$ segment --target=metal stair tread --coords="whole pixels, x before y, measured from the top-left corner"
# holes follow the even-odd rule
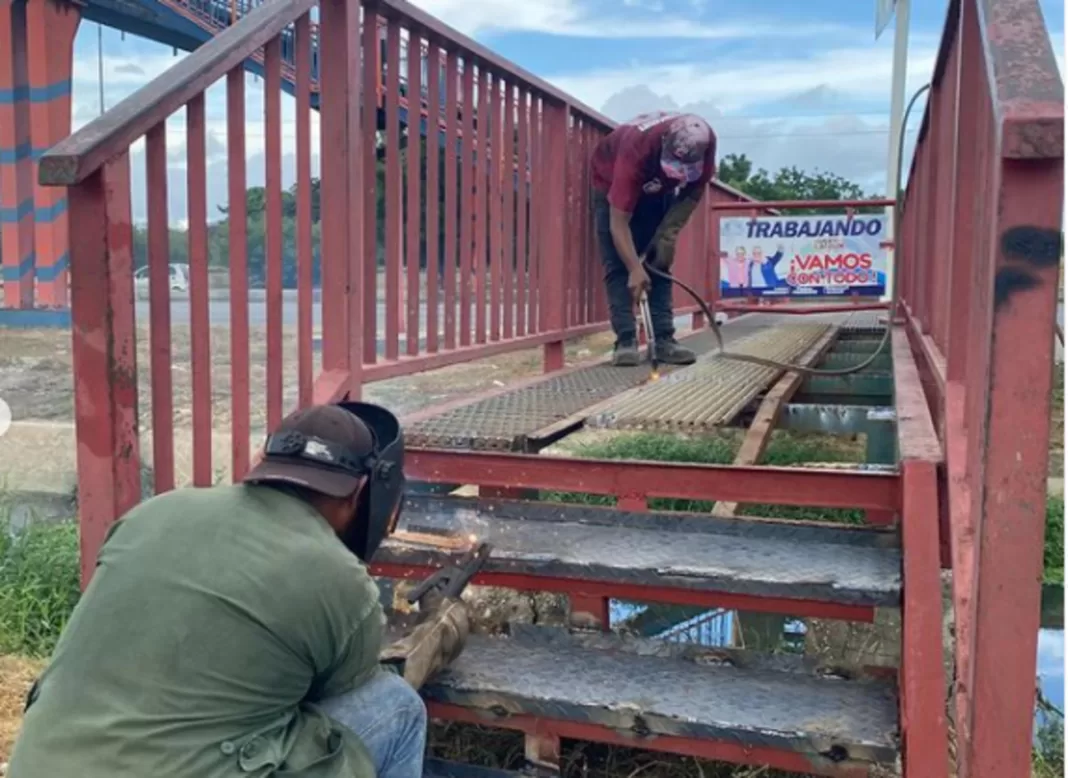
[[[442,535],[474,535],[495,545],[484,572],[706,591],[872,607],[900,605],[901,557],[896,534],[882,530],[795,522],[712,517],[706,514],[625,512],[612,508],[521,501],[416,495],[407,498],[399,529]],[[447,554],[439,549],[388,538],[377,552],[374,563],[435,568],[448,562]]]
[[[510,637],[471,636],[462,655],[423,688],[426,699],[476,710],[492,722],[493,716],[522,715],[600,725],[618,732],[722,740],[757,748],[773,748],[803,753],[816,765],[837,761],[839,766],[893,762],[898,750],[898,706],[896,687],[893,680],[849,673],[830,674],[799,657],[756,657],[744,661],[745,653],[605,635],[575,636],[561,629],[529,627]],[[634,747],[642,747],[641,737],[635,737]]]

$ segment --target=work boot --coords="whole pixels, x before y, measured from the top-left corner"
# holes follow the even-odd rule
[[[617,342],[614,349],[612,364],[619,367],[628,367],[640,365],[641,358],[637,344],[631,340],[627,342]]]
[[[678,343],[674,339],[662,340],[656,340],[656,353],[657,361],[664,364],[681,365],[688,365],[693,364],[696,360],[696,353]]]

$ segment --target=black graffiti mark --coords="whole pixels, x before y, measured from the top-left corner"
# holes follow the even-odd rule
[[[1016,267],[1005,267],[997,272],[994,283],[994,307],[997,311],[1014,293],[1034,288],[1040,284],[1039,279],[1028,270]]]
[[[1002,250],[1009,257],[1021,260],[1040,267],[1046,267],[1059,264],[1061,253],[1061,231],[1031,226],[1021,225],[1004,230],[1001,237]]]

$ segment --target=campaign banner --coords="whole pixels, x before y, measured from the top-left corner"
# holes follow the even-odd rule
[[[882,296],[885,292],[888,257],[887,240],[887,215],[846,215],[736,217],[720,219],[720,284],[722,297],[752,297],[834,295]]]

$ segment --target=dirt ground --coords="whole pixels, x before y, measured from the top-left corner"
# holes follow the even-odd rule
[[[26,695],[34,679],[44,666],[44,661],[5,655],[0,655],[0,769],[6,766],[15,739],[21,723],[21,717]]]
[[[67,493],[73,486],[75,451],[73,426],[74,396],[69,331],[55,330],[5,330],[0,341],[0,396],[11,408],[14,426],[0,441],[0,483],[10,488]],[[457,398],[474,395],[541,372],[543,350],[535,348],[365,385],[364,398],[387,406],[400,416]],[[189,326],[173,326],[171,338],[175,476],[179,485],[191,482],[192,466],[191,422],[193,397]],[[211,332],[212,409],[212,461],[217,480],[228,479],[231,447],[231,392],[229,328],[216,326]],[[266,428],[266,329],[261,327],[250,330],[250,428],[253,446],[261,444]],[[152,464],[152,388],[149,332],[146,326],[137,332],[137,359],[142,462]],[[297,332],[285,331],[283,341],[283,408],[290,411],[297,403]],[[609,332],[568,343],[565,354],[570,365],[609,354],[612,338]],[[320,354],[313,351],[313,376],[320,370]]]
[[[69,331],[47,328],[41,330],[5,330],[0,343],[0,395],[11,408],[14,420],[73,420],[73,389]],[[541,365],[541,348],[536,348],[411,376],[377,382],[366,387],[367,398],[387,402],[400,415],[465,394],[486,390],[509,380],[537,373]],[[192,383],[190,329],[186,326],[172,327],[172,378],[176,427],[189,422],[192,404]],[[214,424],[229,426],[231,392],[229,327],[213,327],[211,333],[212,397]],[[249,341],[250,358],[251,427],[263,427],[266,410],[266,328],[251,329]],[[137,364],[139,379],[139,411],[143,425],[151,420],[151,365],[148,327],[140,327],[137,336]],[[292,407],[297,398],[297,335],[291,330],[283,336],[283,361],[284,407]],[[612,338],[607,332],[568,344],[568,361],[589,359],[609,351]],[[313,352],[313,375],[318,372],[321,362],[320,353]]]

